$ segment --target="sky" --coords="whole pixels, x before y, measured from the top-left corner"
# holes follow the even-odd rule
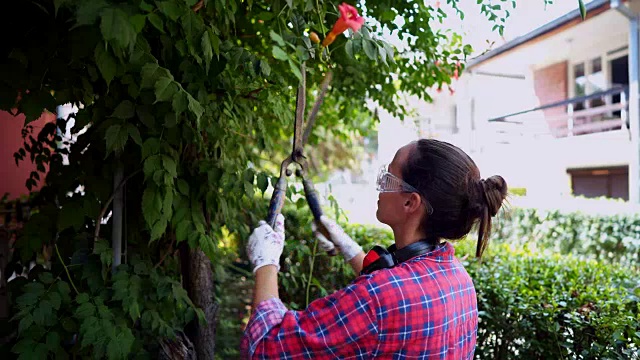
[[[545,0],[517,0],[515,9],[511,7],[511,1],[502,2],[492,1],[496,3],[500,3],[511,12],[505,25],[504,37],[500,36],[497,31],[492,31],[493,24],[488,21],[485,15],[480,13],[480,6],[474,0],[459,0],[459,7],[465,14],[465,18],[462,22],[453,12],[450,6],[446,4],[446,0],[440,0],[442,9],[450,15],[443,25],[444,27],[455,31],[463,35],[463,40],[474,47],[474,55],[478,55],[486,50],[497,47],[517,37],[525,34],[578,8],[578,0],[555,0],[553,4],[545,5]],[[436,0],[426,0],[435,4]]]

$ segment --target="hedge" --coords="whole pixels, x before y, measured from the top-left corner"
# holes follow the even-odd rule
[[[604,262],[626,266],[638,267],[640,263],[640,214],[593,215],[576,212],[563,213],[557,210],[552,211],[531,209],[515,208],[503,213],[496,223],[493,240],[522,246],[526,244],[530,246],[550,253],[571,254],[580,258],[600,260]]]

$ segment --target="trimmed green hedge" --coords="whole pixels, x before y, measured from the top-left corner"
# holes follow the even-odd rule
[[[594,260],[582,260],[566,255],[547,256],[524,249],[515,250],[507,245],[494,245],[490,255],[480,263],[474,260],[467,262],[466,267],[476,286],[480,316],[477,350],[477,359],[637,359],[640,355],[640,284],[638,272],[611,266]]]
[[[640,263],[640,214],[597,216],[574,212],[568,213],[530,209],[515,208],[502,213],[494,228],[493,240],[499,242],[505,242],[516,245],[522,245],[527,244],[541,250],[545,250],[550,253],[571,254],[578,257],[595,259],[614,264],[625,266],[638,267]]]

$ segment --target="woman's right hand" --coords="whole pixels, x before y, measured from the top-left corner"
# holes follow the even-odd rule
[[[334,221],[323,215],[320,219],[320,221],[328,231],[331,239],[328,239],[319,232],[316,224],[312,222],[312,227],[314,234],[318,240],[320,248],[325,251],[331,250],[335,246],[342,254],[346,261],[350,261],[363,252],[362,247],[358,244]]]

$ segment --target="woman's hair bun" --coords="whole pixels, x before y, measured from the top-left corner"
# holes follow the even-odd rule
[[[495,175],[485,179],[480,180],[481,185],[483,190],[483,196],[484,200],[489,212],[490,216],[495,216],[498,212],[507,196],[508,192],[506,181],[499,175]]]

